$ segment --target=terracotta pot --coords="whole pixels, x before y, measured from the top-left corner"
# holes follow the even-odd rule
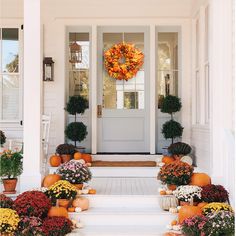
[[[62,160],[62,163],[65,163],[71,160],[71,155],[67,154],[62,154],[64,155],[60,155]]]
[[[71,200],[65,199],[58,199],[57,201],[57,205],[60,207],[68,208],[70,201]]]
[[[17,178],[13,178],[15,179],[3,179],[3,183],[5,191],[2,192],[5,194],[12,194],[16,193],[16,190]]]
[[[78,190],[82,190],[83,188],[83,184],[73,184]]]
[[[190,202],[180,201],[179,202],[180,207],[181,206],[185,206],[186,205],[190,206],[192,204]],[[198,202],[193,202],[193,206],[197,206],[198,204]]]
[[[173,184],[169,184],[167,185],[168,189],[173,191],[176,190],[177,186]]]

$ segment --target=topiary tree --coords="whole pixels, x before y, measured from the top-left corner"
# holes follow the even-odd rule
[[[171,139],[173,144],[175,138],[180,137],[181,137],[183,132],[183,128],[179,122],[173,120],[173,114],[179,111],[181,111],[180,110],[182,106],[180,99],[176,96],[171,95],[167,95],[163,100],[161,108],[161,112],[170,114],[171,116],[171,120],[168,121],[163,124],[162,131],[163,134],[166,139]]]
[[[0,148],[6,141],[6,137],[3,131],[0,130]]]
[[[81,96],[73,96],[71,97],[70,97],[65,109],[69,114],[74,115],[74,117],[75,121],[71,123],[66,127],[65,134],[67,138],[75,142],[75,148],[76,146],[76,142],[78,141],[80,142],[84,140],[87,135],[87,127],[81,122],[77,122],[76,119],[76,115],[79,114],[83,114],[88,107],[88,100]]]
[[[75,146],[76,148],[76,143],[77,141],[81,142],[82,141],[86,138],[87,134],[87,127],[81,122],[71,122],[67,127],[65,131],[65,134],[67,138],[75,142]]]

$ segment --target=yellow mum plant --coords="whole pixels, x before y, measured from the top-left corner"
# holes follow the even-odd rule
[[[228,204],[227,203],[213,202],[214,203],[210,203],[206,205],[202,208],[203,214],[206,215],[210,213],[218,212],[222,210],[225,211],[233,212],[233,208]]]
[[[56,182],[56,183],[49,187],[47,191],[46,190],[46,195],[53,200],[60,199],[71,199],[75,198],[77,194],[77,190],[76,187],[67,181],[65,180],[60,180]]]
[[[12,235],[17,228],[18,224],[20,220],[19,216],[16,211],[11,209],[5,208],[0,208],[0,235],[5,234]]]

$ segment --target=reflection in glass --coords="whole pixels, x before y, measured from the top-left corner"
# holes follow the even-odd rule
[[[158,98],[158,108],[160,108],[164,97],[168,95],[178,95],[178,33],[176,32],[167,33],[159,32],[158,35],[158,80],[157,84]]]
[[[82,50],[82,55],[83,55],[81,63],[69,63],[69,96],[79,95],[84,97],[89,100],[89,75],[90,55],[90,50],[89,33],[76,33],[76,43],[81,46]],[[70,33],[69,36],[70,40],[70,44],[74,42],[75,38],[75,33]]]
[[[103,107],[107,109],[144,109],[144,75],[145,77],[144,71],[144,67],[142,67],[135,77],[127,81],[120,81],[110,77],[109,76],[103,67]],[[113,44],[124,42],[134,43],[140,50],[144,51],[144,33],[104,33],[103,35],[104,51],[108,50]]]
[[[19,119],[19,111],[20,103],[19,98],[20,86],[19,81],[19,77],[20,76],[4,75],[2,77],[2,89],[3,87],[2,94],[2,100],[3,104],[2,109],[2,119],[5,120],[15,120]]]
[[[14,73],[18,73],[19,71],[19,43],[18,38],[19,40],[18,33],[18,29],[10,28],[4,28],[6,29],[2,29],[2,72],[7,73],[7,72]]]

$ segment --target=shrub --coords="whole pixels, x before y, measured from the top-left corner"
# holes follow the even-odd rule
[[[60,166],[57,171],[57,174],[61,175],[62,179],[65,180],[66,180],[73,184],[79,184],[90,181],[92,176],[91,172],[88,167],[85,166],[79,162],[72,160]]]
[[[180,110],[182,106],[180,99],[180,98],[177,97],[177,96],[169,95],[165,97],[162,102],[161,108],[161,112],[166,113],[168,113],[172,115],[172,113],[174,113],[180,111]]]
[[[66,106],[65,110],[70,114],[74,115],[79,114],[83,114],[88,107],[88,103],[87,99],[83,98],[85,97],[79,96],[73,96],[69,98],[69,101]]]
[[[63,236],[71,232],[72,230],[72,223],[69,219],[62,217],[47,217],[44,221],[42,227],[43,232],[45,235],[46,236]]]
[[[57,154],[62,155],[66,154],[67,155],[74,155],[75,151],[75,146],[71,144],[61,144],[57,146],[56,151]]]
[[[41,218],[46,217],[48,212],[51,207],[51,203],[49,198],[43,193],[39,191],[26,191],[18,196],[16,199],[14,203],[14,206],[19,215],[31,217],[32,216],[39,217]]]
[[[208,185],[207,185],[202,188],[202,192],[201,193],[202,197],[202,201],[210,203],[213,202],[224,202],[228,201],[229,194],[228,193],[223,186],[219,185],[215,185],[212,184]]]
[[[160,170],[158,177],[163,183],[168,184],[181,185],[185,185],[189,184],[191,176],[193,172],[193,167],[189,165],[186,163],[178,161],[176,161],[169,164],[164,165]]]
[[[170,139],[168,138],[172,139],[172,143],[175,138],[180,137],[182,136],[183,130],[184,129],[179,122],[177,122],[173,120],[170,120],[166,122],[163,125],[162,130],[162,134],[163,134],[165,139]]]
[[[0,194],[0,208],[8,208],[13,209],[13,207],[14,201],[10,198],[3,194]]]
[[[87,127],[81,122],[71,122],[67,127],[65,131],[65,134],[67,138],[75,142],[75,147],[78,140],[80,142],[84,140],[87,135]]]

